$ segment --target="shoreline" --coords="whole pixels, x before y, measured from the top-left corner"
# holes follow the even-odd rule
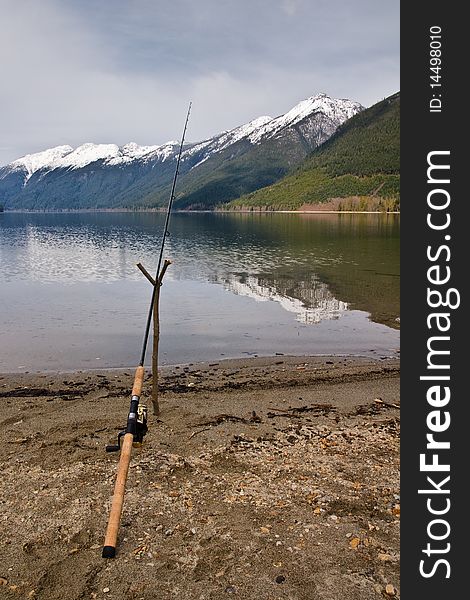
[[[186,598],[217,600],[227,594],[262,600],[285,597],[301,600],[382,600],[390,586],[399,594],[399,407],[399,360],[340,357],[276,357],[169,366],[160,373],[160,414],[157,419],[149,410],[149,429],[142,448],[133,450],[116,559],[107,562],[100,557],[119,455],[105,453],[105,444],[115,444],[118,431],[125,425],[134,370],[130,369],[67,373],[0,375],[0,394],[3,410],[0,437],[2,528],[0,588],[4,600],[22,597],[44,600],[122,599],[139,600]],[[143,398],[150,405],[150,374],[144,380]]]
[[[182,210],[175,209],[173,212],[177,214],[236,214],[240,213],[245,214],[345,214],[369,214],[392,215],[400,215],[401,211],[353,211],[343,210],[341,211],[327,210],[267,210],[253,206],[253,209],[242,209],[226,210],[222,209],[206,210]],[[122,208],[116,209],[109,208],[97,209],[87,209],[65,209],[49,210],[19,209],[15,210],[5,209],[2,214],[69,214],[92,213],[151,213],[158,212],[165,213],[166,209],[161,208],[129,209]]]
[[[286,364],[296,364],[303,361],[310,363],[322,362],[326,359],[340,362],[345,360],[353,362],[371,364],[380,363],[386,360],[400,361],[400,352],[395,350],[395,353],[378,357],[360,354],[321,354],[299,355],[286,355],[279,353],[275,355],[263,356],[252,356],[228,358],[217,358],[213,360],[166,364],[159,367],[159,373],[164,374],[175,369],[190,367],[201,370],[205,370],[216,363],[224,368],[268,367],[282,361]],[[0,371],[0,376],[14,377],[20,375],[28,375],[33,376],[37,375],[88,374],[110,372],[117,373],[134,370],[136,365],[127,366],[84,368],[58,369],[54,370],[44,369],[21,371]],[[144,364],[145,372],[151,371],[151,364]]]

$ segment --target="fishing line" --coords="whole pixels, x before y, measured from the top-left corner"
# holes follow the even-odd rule
[[[169,222],[171,210],[174,198],[174,194],[177,180],[184,141],[192,104],[190,101],[189,105],[180,145],[178,157],[171,190],[166,216],[161,246],[155,279],[147,318],[141,355],[139,365],[143,366],[145,358],[153,312],[153,308],[155,301],[162,260],[166,238],[168,231]]]

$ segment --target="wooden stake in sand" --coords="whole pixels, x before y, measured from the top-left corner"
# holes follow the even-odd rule
[[[136,265],[142,273],[153,286],[157,285],[155,300],[153,307],[153,341],[152,364],[152,394],[151,396],[154,415],[159,415],[160,411],[159,407],[158,392],[158,354],[159,344],[160,324],[159,311],[160,289],[163,282],[163,278],[167,269],[172,262],[169,260],[165,260],[156,285],[155,280],[140,262]]]

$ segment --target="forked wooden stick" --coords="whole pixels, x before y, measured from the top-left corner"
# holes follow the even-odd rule
[[[155,299],[153,305],[153,341],[152,364],[152,391],[151,396],[154,415],[158,416],[160,413],[158,397],[158,356],[160,329],[159,307],[160,295],[160,288],[163,282],[163,278],[167,269],[171,265],[171,260],[165,260],[157,281],[157,287],[155,295]],[[151,284],[152,286],[156,285],[155,279],[151,276],[145,267],[141,263],[137,263],[138,268]]]

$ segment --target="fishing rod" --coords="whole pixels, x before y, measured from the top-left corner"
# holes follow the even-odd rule
[[[192,104],[190,101],[187,113],[181,141],[167,209],[159,257],[146,324],[140,361],[136,369],[131,396],[131,400],[126,429],[118,434],[118,445],[107,446],[105,451],[110,452],[121,450],[112,503],[102,553],[102,558],[114,558],[116,554],[117,539],[124,500],[125,488],[133,445],[141,445],[147,430],[147,407],[139,403],[143,385],[144,371],[144,364],[154,306],[157,294],[157,288],[160,284],[161,266],[168,229],[185,137]]]

